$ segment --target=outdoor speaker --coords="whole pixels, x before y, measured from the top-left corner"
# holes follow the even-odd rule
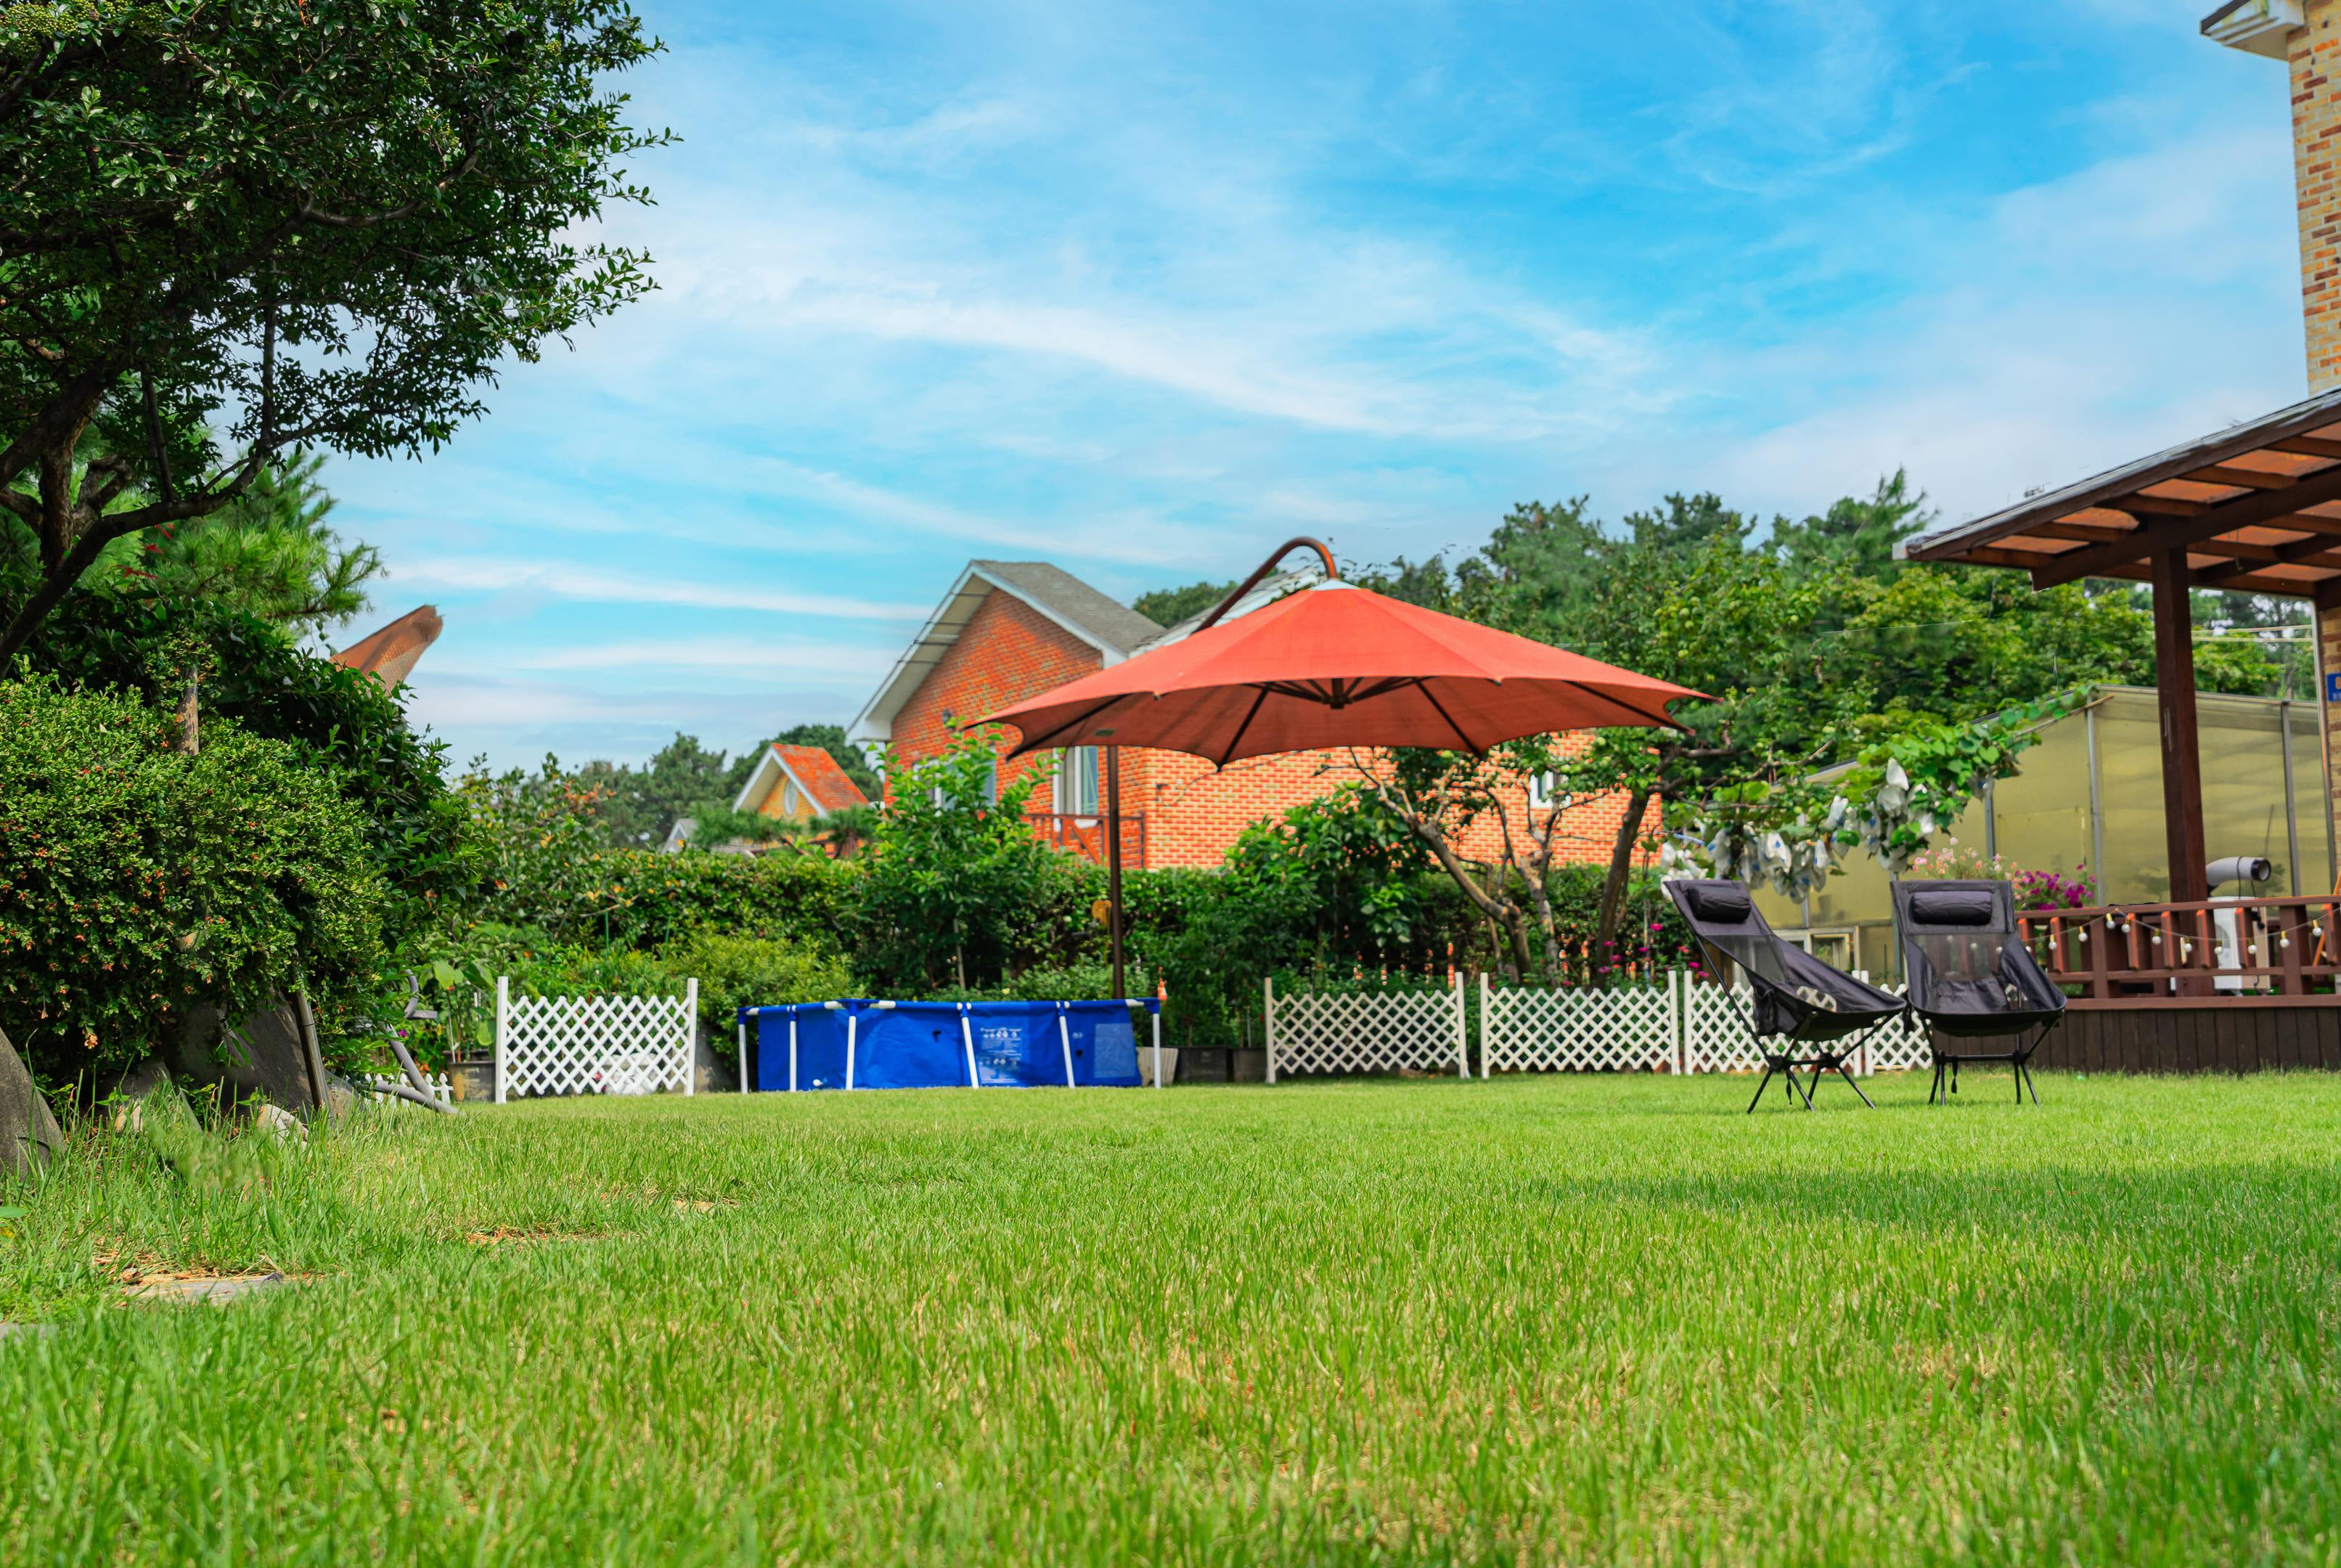
[[[2236,856],[2215,861],[2208,865],[2207,874],[2209,887],[2214,890],[2229,882],[2257,884],[2271,880],[2274,867],[2267,858],[2254,856]]]

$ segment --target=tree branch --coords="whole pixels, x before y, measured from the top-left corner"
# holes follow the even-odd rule
[[[374,214],[344,215],[333,213],[317,205],[314,199],[304,195],[296,211],[302,220],[342,228],[363,229],[399,221],[418,212],[473,170],[481,154],[475,145],[453,170],[428,188],[425,194],[400,207]]]
[[[0,637],[0,670],[5,670],[33,632],[95,561],[106,544],[134,529],[116,526],[118,518],[102,518],[86,529],[57,569],[48,574],[21,607]]]

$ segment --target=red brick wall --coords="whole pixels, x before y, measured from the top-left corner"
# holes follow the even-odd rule
[[[985,597],[963,631],[893,719],[892,744],[901,767],[936,755],[949,745],[951,727],[1098,671],[1103,663],[1099,651],[1007,593],[995,590]],[[1003,788],[1031,770],[1055,766],[1053,753],[1003,764],[1000,781]],[[1035,793],[1040,810],[1048,810],[1050,792],[1045,784]]]
[[[1243,827],[1357,780],[1359,776],[1348,754],[1297,754],[1250,759],[1216,771],[1206,760],[1174,753],[1131,751],[1124,758],[1124,810],[1146,812],[1146,860],[1151,867],[1217,865]],[[1614,794],[1574,806],[1566,814],[1556,839],[1556,859],[1563,863],[1607,863],[1627,800]],[[1459,847],[1468,857],[1487,862],[1499,855],[1501,829],[1491,817],[1472,825]],[[1527,782],[1521,779],[1505,793],[1516,834],[1527,819]],[[1654,813],[1646,819],[1646,831],[1656,830]]]
[[[1217,771],[1203,759],[1175,753],[1132,749],[1122,754],[1122,799],[1125,814],[1144,816],[1144,864],[1148,868],[1217,866],[1244,827],[1337,788],[1356,777],[1346,754],[1302,754],[1250,759]],[[1100,653],[1008,594],[995,591],[987,596],[958,639],[895,717],[892,744],[901,766],[934,755],[950,743],[950,727],[1101,669]],[[1620,794],[1576,806],[1566,815],[1556,859],[1606,864],[1626,798]],[[1498,855],[1499,829],[1489,820],[1467,834],[1462,852],[1476,860]],[[1053,769],[1058,754],[1049,753],[1001,765],[1002,787],[1033,769]],[[1052,793],[1045,783],[1036,790],[1030,809],[1036,818],[1053,812]],[[1524,780],[1509,793],[1516,829],[1527,814]]]

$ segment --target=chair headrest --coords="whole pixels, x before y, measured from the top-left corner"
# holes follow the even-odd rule
[[[1917,923],[1934,925],[1981,927],[1994,924],[1996,898],[1989,890],[1978,888],[1913,890],[1908,903],[1911,917]]]
[[[1744,886],[1729,884],[1710,884],[1689,886],[1685,891],[1687,900],[1694,915],[1701,921],[1716,924],[1738,924],[1747,922],[1752,914],[1752,899]]]

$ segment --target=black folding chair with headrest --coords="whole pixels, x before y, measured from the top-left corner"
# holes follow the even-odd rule
[[[1904,1000],[1834,968],[1772,932],[1743,884],[1718,880],[1678,880],[1662,884],[1692,932],[1722,966],[1736,965],[1748,975],[1753,994],[1752,1017],[1747,1021],[1765,1064],[1765,1075],[1748,1109],[1752,1114],[1776,1073],[1811,1107],[1811,1090],[1797,1082],[1798,1070],[1810,1070],[1814,1087],[1830,1071],[1842,1076],[1867,1105],[1870,1104],[1848,1066],[1868,1036],[1907,1013]]]
[[[1895,914],[1912,1008],[1929,1027],[1936,1072],[1930,1104],[1955,1092],[1961,1063],[2008,1062],[2016,1074],[2018,1104],[2028,1088],[2038,1104],[2027,1062],[2066,1014],[2067,997],[2037,963],[2017,930],[2012,886],[2005,881],[1898,881],[1893,889]],[[1960,1041],[2012,1041],[1995,1049],[1969,1048]]]

